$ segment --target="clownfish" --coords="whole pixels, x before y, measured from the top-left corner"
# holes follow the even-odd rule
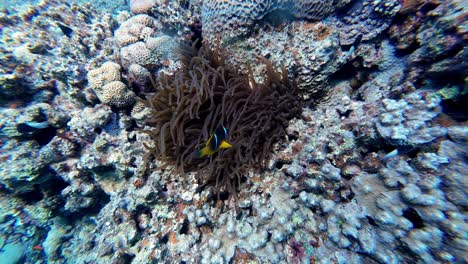
[[[227,137],[227,129],[222,125],[216,129],[215,133],[212,133],[206,143],[204,147],[198,151],[197,151],[196,155],[199,159],[205,156],[209,156],[222,149],[232,148],[232,145],[226,141]]]

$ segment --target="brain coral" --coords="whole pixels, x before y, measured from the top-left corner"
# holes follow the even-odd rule
[[[141,41],[150,36],[154,34],[158,27],[153,18],[147,15],[142,14],[131,17],[127,20],[121,24],[119,28],[114,32],[114,39],[116,43],[119,47],[123,47],[136,42]]]
[[[109,61],[102,64],[102,66],[96,69],[89,71],[87,75],[88,81],[92,88],[95,89],[99,90],[106,84],[113,81],[120,81],[121,78],[120,75],[121,68],[119,64]]]
[[[98,94],[99,99],[104,103],[109,105],[119,107],[119,108],[131,105],[135,102],[135,94],[127,88],[125,84],[119,81],[114,81],[105,85],[102,89],[102,93]]]
[[[137,42],[122,48],[120,53],[121,55],[122,64],[124,67],[128,67],[133,64],[138,64],[142,66],[150,68],[157,63],[157,57],[148,49],[147,45],[143,42]]]
[[[208,0],[203,2],[202,13],[202,19],[204,36],[208,39],[215,37],[217,33],[225,33],[232,37],[246,32],[247,28],[273,11],[281,10],[297,18],[303,18],[317,20],[325,17],[335,10],[336,7],[340,7],[350,1],[348,0],[337,1],[329,0],[280,0],[276,1],[270,0],[250,0],[246,1],[238,0]]]
[[[128,89],[126,85],[119,80],[121,80],[121,76],[120,72],[121,68],[118,64],[108,61],[110,62],[105,62],[102,66],[96,69],[89,71],[87,75],[89,84],[101,102],[113,106],[120,107],[124,107],[130,105],[134,103],[135,97],[134,93]]]

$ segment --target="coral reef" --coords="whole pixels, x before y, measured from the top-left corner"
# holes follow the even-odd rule
[[[89,71],[87,75],[88,81],[92,88],[97,91],[101,90],[103,86],[111,82],[116,81],[121,81],[120,73],[121,69],[120,65],[109,61],[102,64],[99,68]]]
[[[107,15],[96,18],[87,5],[79,6],[75,4],[67,5],[61,5],[54,1],[50,2],[43,1],[38,4],[22,9],[18,12],[9,14],[7,10],[2,11],[2,38],[1,52],[2,56],[1,63],[1,83],[3,88],[0,92],[3,98],[10,100],[29,100],[34,99],[33,95],[48,89],[53,85],[52,81],[56,80],[69,84],[77,84],[85,79],[87,70],[86,66],[101,61],[112,53],[111,41],[112,31],[115,24],[111,16]],[[69,91],[69,96],[77,96],[81,92],[77,89]],[[13,65],[18,65],[10,72]],[[28,67],[33,64],[36,67]]]
[[[267,30],[260,30],[257,37],[250,37],[243,41],[238,41],[236,45],[227,48],[230,56],[228,56],[229,62],[235,65],[240,65],[242,73],[247,71],[244,61],[247,59],[252,65],[252,69],[257,76],[261,76],[265,70],[264,66],[255,62],[257,56],[268,58],[277,65],[284,65],[291,72],[290,77],[295,79],[299,87],[303,92],[305,97],[321,94],[325,89],[326,82],[330,76],[346,63],[349,58],[340,48],[337,34],[333,34],[328,26],[322,23],[309,24],[302,22],[296,22],[289,29],[278,32],[271,32]]]
[[[228,37],[233,38],[248,32],[248,27],[260,20],[270,13],[277,11],[287,12],[294,17],[317,20],[321,19],[333,12],[335,8],[340,6],[350,1],[319,1],[313,0],[291,1],[287,0],[277,1],[249,1],[246,3],[234,0],[230,1],[209,0],[203,2],[202,12],[201,14],[204,27],[203,30],[206,38],[210,39],[214,38],[217,34],[222,33],[224,38]]]
[[[225,58],[222,50],[211,51],[205,47],[198,51],[194,47],[191,55],[189,50],[182,69],[173,76],[160,75],[158,91],[147,101],[147,106],[152,108],[152,115],[147,124],[153,128],[147,131],[155,143],[149,147],[151,157],[175,162],[177,172],[184,174],[185,171],[197,170],[201,184],[214,184],[217,192],[224,191],[234,194],[239,187],[241,178],[249,168],[261,168],[268,161],[273,145],[284,137],[288,121],[300,112],[300,99],[294,84],[290,82],[285,68],[281,73],[275,71],[269,61],[263,61],[267,66],[267,74],[263,83],[256,83],[251,72],[248,76],[237,75],[225,62]],[[196,157],[197,150],[201,149],[212,133],[222,125],[228,130],[229,140],[233,147],[207,158]]]
[[[129,79],[141,86],[147,86],[147,85],[150,81],[152,77],[150,71],[144,67],[138,64],[131,64],[128,70],[129,75]]]
[[[18,1],[1,2],[0,25],[2,36],[0,55],[0,263],[467,263],[467,151],[468,135],[466,105],[466,3],[460,0],[348,1],[232,1],[122,1],[85,3],[78,1],[39,1],[13,7]],[[228,140],[235,146],[201,159],[190,159],[220,123],[228,129]],[[180,43],[205,39],[193,46],[201,53],[187,52]],[[149,2],[142,14],[132,14],[130,7]],[[227,36],[215,41],[218,30],[225,30]],[[230,190],[238,199],[228,199]],[[310,99],[304,104],[299,95]]]
[[[154,32],[155,28],[157,29],[157,25],[155,25],[154,19],[147,15],[138,15],[132,17],[120,24],[119,28],[114,32],[114,38],[116,43],[119,47],[123,47],[137,42],[151,36]]]
[[[120,56],[124,66],[128,67],[132,64],[139,64],[143,66],[151,67],[158,63],[159,63],[157,57],[151,52],[157,46],[144,43],[153,37],[154,37],[158,30],[159,25],[157,25],[153,18],[147,15],[138,15],[132,17],[121,24],[119,28],[115,31],[114,38],[116,43],[120,48]]]
[[[120,107],[124,107],[130,105],[134,103],[135,97],[133,93],[129,90],[125,84],[119,81],[114,81],[107,84],[102,87],[102,94],[101,96],[102,102],[112,106]]]
[[[413,93],[398,101],[387,99],[382,100],[383,108],[387,111],[382,113],[377,124],[377,129],[381,136],[390,143],[394,145],[407,145],[414,146],[430,142],[434,140],[438,137],[443,136],[447,134],[447,129],[439,126],[430,126],[431,121],[441,112],[440,107],[440,97],[431,93],[426,94],[422,93]]]
[[[378,1],[367,0],[355,2],[344,14],[338,16],[332,20],[331,24],[339,30],[340,34],[340,45],[352,45],[358,36],[361,35],[363,40],[369,40],[374,38],[380,34],[383,31],[389,27],[392,20],[399,10],[400,4],[398,0],[386,1]]]
[[[130,11],[135,14],[147,13],[147,12],[151,10],[151,8],[158,2],[155,0],[130,0],[129,4],[130,8]]]
[[[269,204],[271,207],[265,207],[261,199],[253,204],[250,200],[251,207],[259,213],[255,216],[246,216],[239,220],[235,220],[235,216],[228,214],[221,214],[216,224],[216,231],[211,234],[201,249],[205,252],[202,258],[202,263],[225,263],[230,261],[233,257],[237,246],[251,253],[255,252],[257,257],[267,260],[272,263],[277,263],[286,258],[283,252],[277,250],[283,247],[283,242],[298,229],[308,227],[312,227],[312,223],[307,220],[307,212],[299,208],[296,201],[290,199],[288,193],[279,188],[271,191],[272,198]]]
[[[117,25],[112,15],[98,11],[90,5],[63,4],[58,1],[42,1],[33,6],[20,6],[17,10],[1,9],[1,23],[3,40],[0,49],[1,64],[0,77],[1,94],[0,155],[2,162],[0,169],[1,223],[2,262],[8,256],[21,259],[45,264],[43,250],[48,245],[57,245],[51,234],[50,242],[41,245],[48,235],[49,226],[44,224],[53,218],[74,219],[87,215],[97,213],[108,200],[109,187],[96,175],[111,173],[119,177],[134,168],[123,162],[125,155],[115,151],[111,154],[106,148],[128,151],[143,151],[143,145],[138,148],[121,145],[132,137],[120,131],[120,127],[130,128],[131,124],[130,118],[112,116],[111,108],[103,105],[92,106],[96,102],[86,86],[86,73],[107,61],[113,56],[112,32]],[[112,76],[99,75],[94,87],[104,87],[104,82],[120,80],[119,66],[118,71]],[[96,165],[92,167],[85,153],[89,153]],[[52,260],[58,258],[47,249],[47,256]],[[95,155],[96,148],[102,151],[99,157]],[[16,255],[19,244],[22,252]],[[112,173],[115,168],[123,173]],[[120,158],[119,165],[113,163]],[[99,137],[108,137],[95,141]]]
[[[326,89],[329,78],[343,66],[354,58],[360,42],[374,39],[389,27],[400,6],[398,1],[382,2],[384,1],[355,1],[351,4],[347,1],[281,1],[277,3],[272,1],[254,1],[249,4],[243,4],[238,1],[206,1],[202,11],[203,35],[205,39],[210,40],[221,38],[229,54],[230,62],[238,67],[242,72],[246,74],[245,59],[254,65],[253,71],[258,74],[264,70],[255,61],[258,56],[263,56],[269,58],[275,66],[286,65],[288,72],[293,73],[290,77],[296,80],[305,97],[318,97],[330,90]],[[266,14],[277,9],[278,14],[291,13],[294,19],[306,20],[299,22],[291,22],[277,21],[273,18],[269,18]],[[285,21],[292,20],[287,15]],[[219,32],[224,32],[220,37]],[[334,12],[335,8],[340,11]]]
[[[417,157],[410,159],[404,151],[383,160],[372,158],[372,152],[361,161],[357,142],[377,142],[370,139],[364,141],[363,137],[376,137],[374,122],[378,124],[381,115],[373,113],[367,123],[362,123],[353,129],[352,135],[333,126],[334,123],[345,128],[357,120],[368,119],[366,111],[379,109],[385,115],[386,108],[377,107],[377,103],[364,103],[347,98],[346,108],[340,102],[351,90],[342,83],[334,89],[335,100],[325,104],[329,114],[321,113],[321,107],[314,111],[310,119],[315,120],[321,116],[327,116],[327,123],[321,123],[320,127],[304,130],[303,124],[292,125],[299,130],[304,138],[299,154],[284,171],[295,180],[290,182],[295,194],[300,191],[299,198],[303,204],[315,210],[319,209],[326,214],[315,219],[319,228],[327,232],[329,240],[319,247],[314,256],[319,258],[324,247],[335,246],[364,254],[381,263],[400,261],[405,258],[415,258],[424,263],[430,263],[436,261],[453,261],[461,257],[459,250],[459,239],[464,231],[460,221],[456,224],[459,231],[452,233],[454,229],[446,229],[445,223],[459,221],[449,215],[460,216],[461,208],[454,205],[460,202],[451,202],[441,193],[447,192],[440,184],[442,180],[439,172],[444,168],[458,168],[456,154],[459,149],[453,141],[430,141],[434,139],[413,142],[415,147],[430,144],[431,148],[419,151]],[[448,188],[459,198],[464,195],[459,182]],[[454,145],[451,154],[439,151],[447,144]],[[340,114],[343,110],[350,112],[344,123],[340,121]],[[455,172],[449,181],[453,183],[460,181],[459,174]],[[407,96],[409,100],[422,97],[418,91]],[[408,141],[394,141],[393,145],[404,146]],[[430,101],[437,97],[436,93],[426,94]],[[332,160],[341,170],[328,163],[327,158]],[[341,142],[338,147],[331,144],[335,141]],[[432,147],[436,152],[429,152]],[[440,248],[449,249],[441,252]],[[342,138],[336,138],[340,133]],[[452,242],[452,238],[458,242]],[[414,111],[415,116],[419,113]]]
[[[121,68],[120,65],[112,62],[106,62],[100,67],[93,70],[89,71],[87,75],[89,84],[101,102],[109,105],[121,108],[128,106],[133,104],[135,100],[135,94],[130,90],[127,87],[121,80],[120,72]]]
[[[172,36],[175,35],[182,37],[186,35],[190,32],[189,26],[195,22],[200,21],[200,17],[202,4],[203,0],[183,0],[181,1],[157,1],[157,4],[150,10],[150,14],[164,27],[163,31],[167,34]]]
[[[152,77],[152,74],[156,74],[159,72],[173,72],[179,65],[179,61],[175,53],[175,51],[179,45],[177,38],[167,35],[162,32],[163,26],[160,22],[148,15],[144,14],[140,14],[131,17],[122,22],[114,34],[114,39],[115,43],[118,47],[118,61],[123,67],[127,71],[129,84],[137,92],[145,87]]]

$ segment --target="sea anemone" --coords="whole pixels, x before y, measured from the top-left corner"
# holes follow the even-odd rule
[[[298,115],[301,110],[301,100],[295,84],[289,80],[287,70],[283,67],[279,73],[267,59],[259,58],[266,66],[266,75],[263,83],[257,83],[248,64],[249,74],[240,75],[226,63],[223,51],[218,47],[212,50],[203,45],[201,49],[189,48],[182,50],[183,64],[180,70],[173,75],[159,75],[155,94],[149,97],[145,103],[152,109],[152,115],[147,124],[153,128],[146,131],[155,143],[151,146],[146,146],[149,150],[147,163],[155,158],[175,166],[177,173],[183,174],[194,170],[202,186],[213,185],[219,197],[220,192],[226,191],[236,197],[243,175],[251,169],[258,170],[264,168],[271,155],[275,143],[285,138],[289,120]],[[228,129],[228,140],[234,147],[221,150],[207,157],[197,158],[194,154],[203,147],[210,135],[221,125]]]

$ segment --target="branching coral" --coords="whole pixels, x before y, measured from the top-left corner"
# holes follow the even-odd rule
[[[154,141],[154,146],[149,147],[151,157],[163,160],[167,164],[174,161],[178,172],[197,171],[199,181],[203,184],[214,184],[216,192],[225,191],[235,195],[241,181],[241,177],[250,169],[260,169],[265,165],[271,155],[274,144],[285,137],[288,121],[300,113],[301,109],[300,99],[295,84],[290,81],[284,66],[281,72],[277,72],[271,63],[265,59],[260,59],[266,64],[267,72],[264,83],[256,83],[250,70],[247,76],[239,75],[225,63],[223,53],[219,48],[213,51],[203,48],[198,51],[186,52],[184,64],[181,70],[172,76],[160,75],[158,91],[146,103],[154,113],[147,123],[154,129],[147,131]],[[209,157],[201,158],[194,157],[194,153],[202,147],[212,132],[222,124],[228,129],[229,141],[234,147],[220,151]]]

